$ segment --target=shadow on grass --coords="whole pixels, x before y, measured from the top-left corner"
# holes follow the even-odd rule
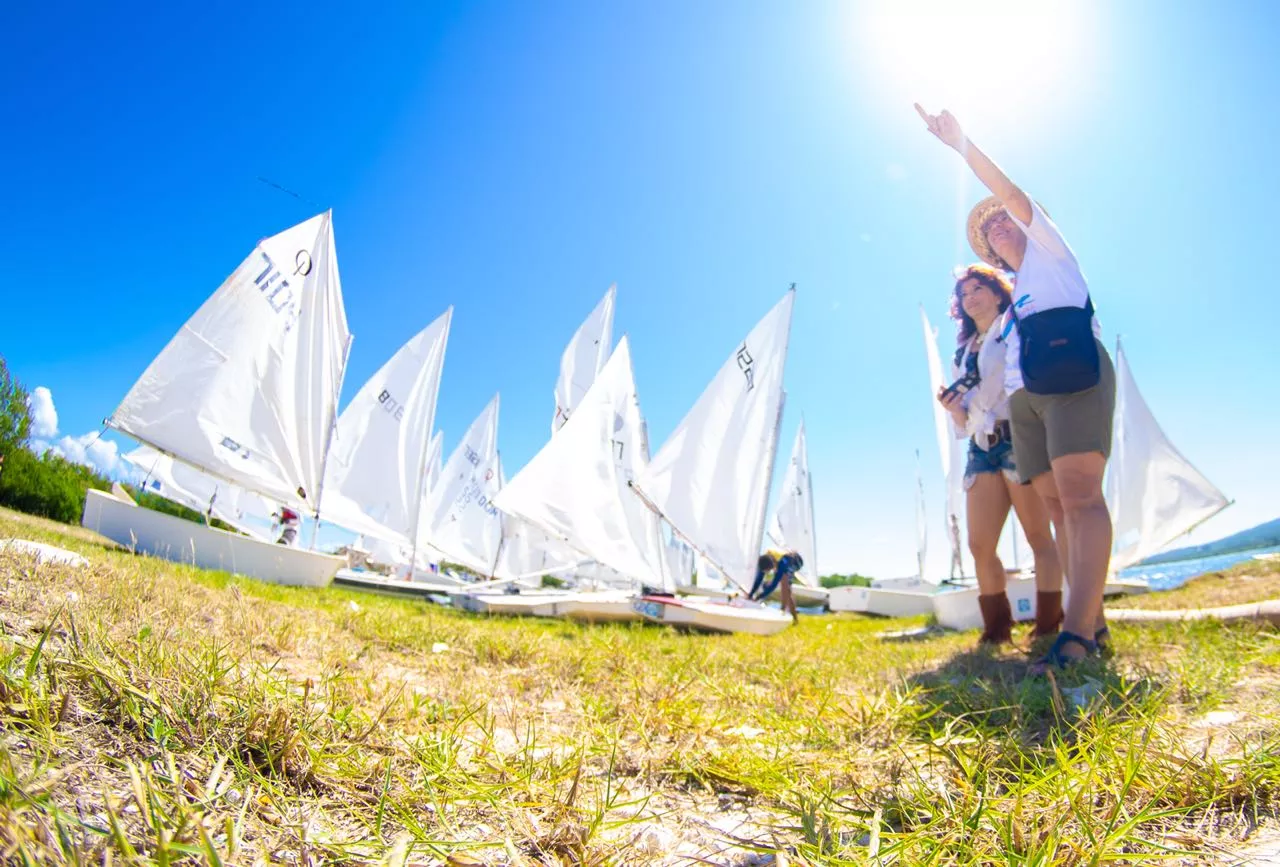
[[[1023,745],[1044,744],[1057,739],[1070,740],[1080,718],[1104,715],[1112,721],[1148,718],[1153,699],[1167,692],[1169,685],[1156,676],[1128,677],[1108,657],[1099,656],[1047,673],[1034,673],[1032,666],[1043,650],[1039,645],[1025,649],[973,647],[940,660],[936,666],[909,676],[906,682],[915,687],[924,711],[915,717],[912,727],[917,736],[936,742],[963,732],[965,736],[1015,740]]]

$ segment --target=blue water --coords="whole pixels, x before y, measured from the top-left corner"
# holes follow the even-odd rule
[[[1208,557],[1147,566],[1136,566],[1120,571],[1119,576],[1123,578],[1143,580],[1149,584],[1152,590],[1169,590],[1180,586],[1193,578],[1206,573],[1226,569],[1253,558],[1255,555],[1280,552],[1280,547],[1271,547]]]

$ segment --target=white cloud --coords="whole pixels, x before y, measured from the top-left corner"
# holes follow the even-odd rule
[[[50,451],[69,460],[92,468],[112,479],[130,481],[134,476],[134,468],[121,459],[118,445],[113,441],[102,438],[100,432],[91,432],[77,436],[65,435],[53,439],[58,433],[58,422],[57,413],[50,389],[39,385],[29,395],[28,404],[32,422],[30,449],[39,455]]]
[[[38,438],[48,438],[54,436],[58,430],[58,420],[57,413],[50,390],[44,386],[36,386],[28,397],[28,405],[32,424],[31,434]]]
[[[886,177],[891,181],[902,181],[908,177],[908,170],[901,164],[894,162],[887,164],[885,171]]]
[[[132,469],[121,459],[119,449],[115,442],[101,437],[98,432],[91,432],[77,436],[65,435],[53,442],[33,441],[31,447],[39,453],[49,450],[69,460],[92,468],[112,479],[128,478]]]

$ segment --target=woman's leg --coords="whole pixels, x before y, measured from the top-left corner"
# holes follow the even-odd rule
[[[982,644],[1000,644],[1011,640],[1012,614],[1006,590],[1006,576],[997,551],[998,540],[1010,507],[1010,501],[999,472],[977,472],[972,475],[967,495],[967,508],[969,547],[974,558],[979,587],[979,604],[985,629],[978,641]]]
[[[1058,548],[1050,528],[1049,510],[1037,492],[1031,487],[1006,478],[1005,482],[1018,521],[1021,525],[1034,557],[1037,593],[1036,622],[1033,637],[1056,633],[1063,617],[1062,602],[1062,571]]]
[[[981,595],[989,595],[1006,592],[1006,575],[997,550],[998,542],[1010,508],[1011,502],[1001,473],[981,472],[974,475],[967,493],[967,514],[968,546],[975,563],[975,570]]]

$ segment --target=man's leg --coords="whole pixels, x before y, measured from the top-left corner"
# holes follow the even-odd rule
[[[780,592],[782,608],[790,614],[794,621],[798,621],[798,612],[792,591],[792,574],[786,571],[783,575],[780,586],[781,588]]]

